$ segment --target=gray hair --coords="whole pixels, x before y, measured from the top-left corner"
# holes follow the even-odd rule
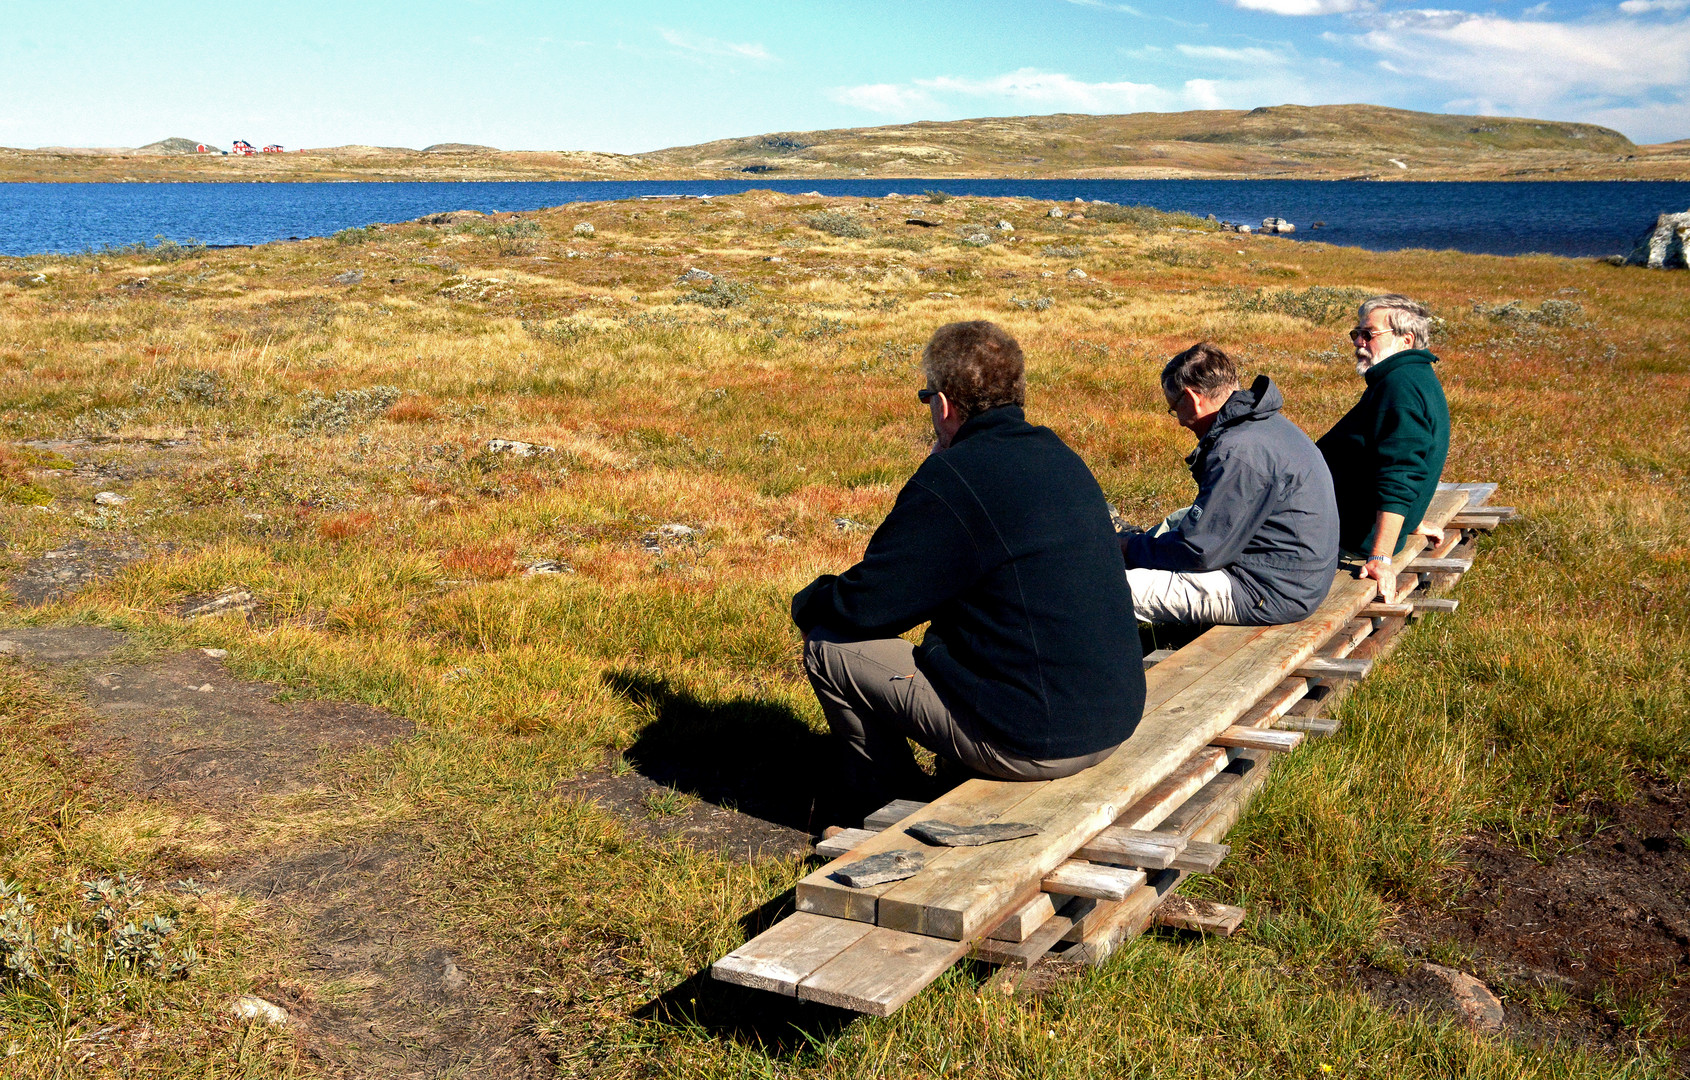
[[[1432,323],[1431,313],[1426,307],[1408,297],[1397,294],[1387,294],[1369,298],[1359,306],[1358,323],[1365,324],[1371,313],[1377,310],[1388,311],[1388,326],[1394,333],[1411,336],[1414,349],[1424,349],[1429,346]]]

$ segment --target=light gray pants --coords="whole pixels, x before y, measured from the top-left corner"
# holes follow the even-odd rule
[[[902,639],[849,640],[819,627],[811,632],[804,653],[804,665],[830,728],[844,746],[848,784],[861,790],[922,783],[907,738],[978,775],[1008,780],[1041,780],[1070,775],[1106,758],[1114,748],[1085,756],[1057,759],[1028,759],[993,744],[990,732],[972,718],[950,711],[922,672],[914,665],[912,644]]]
[[[1143,624],[1236,625],[1238,618],[1231,579],[1224,571],[1182,572],[1140,568],[1126,570],[1136,619]],[[1150,533],[1159,536],[1179,528],[1190,508],[1186,507],[1169,515]]]

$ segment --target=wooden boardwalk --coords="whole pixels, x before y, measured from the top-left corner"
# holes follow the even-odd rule
[[[1170,899],[1189,874],[1212,872],[1229,851],[1221,842],[1266,777],[1273,755],[1293,750],[1308,734],[1331,734],[1338,725],[1324,713],[1391,648],[1405,624],[1432,611],[1454,611],[1455,601],[1436,597],[1470,567],[1477,534],[1512,516],[1509,508],[1489,508],[1495,484],[1444,484],[1425,519],[1446,529],[1445,541],[1431,552],[1414,536],[1405,549],[1397,596],[1379,601],[1373,584],[1341,571],[1325,603],[1307,620],[1281,627],[1214,627],[1181,649],[1148,654],[1146,711],[1134,735],[1108,759],[1074,776],[1043,782],[968,781],[928,804],[894,802],[854,829],[819,843],[816,853],[831,860],[798,882],[796,912],[715,963],[711,975],[720,980],[876,1015],[890,1015],[964,955],[997,964],[1027,966],[1055,950],[1066,960],[1095,964],[1153,924],[1231,934],[1244,916],[1236,908]],[[938,847],[915,837],[909,828],[928,822],[971,827],[1006,822],[1034,826],[1036,834],[973,847]],[[838,871],[871,856],[899,851],[920,856],[922,869],[905,879],[858,889],[841,880]]]

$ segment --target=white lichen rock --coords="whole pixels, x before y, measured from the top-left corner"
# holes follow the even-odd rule
[[[1690,210],[1682,213],[1664,213],[1658,216],[1656,224],[1639,242],[1626,260],[1628,264],[1658,269],[1673,268],[1685,268],[1690,265]]]
[[[589,237],[595,235],[596,230],[592,224],[585,222],[577,223],[573,228],[573,233],[578,236]]]
[[[237,1018],[275,1026],[285,1025],[289,1019],[289,1014],[285,1009],[266,1000],[253,995],[242,995],[233,1002],[230,1010]]]

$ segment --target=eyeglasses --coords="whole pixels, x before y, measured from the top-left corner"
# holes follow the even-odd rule
[[[1395,331],[1388,329],[1373,329],[1358,327],[1349,332],[1350,340],[1357,344],[1370,340],[1374,337],[1384,334],[1395,333]]]
[[[917,391],[918,400],[923,404],[928,404],[934,397],[939,396],[941,392],[930,388],[922,388]]]

